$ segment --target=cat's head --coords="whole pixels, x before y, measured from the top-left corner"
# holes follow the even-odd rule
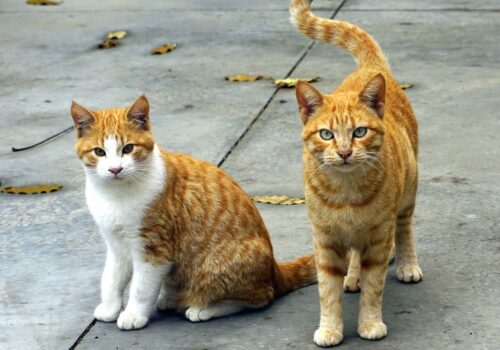
[[[384,129],[383,120],[385,97],[385,78],[379,74],[374,77],[359,91],[337,92],[331,95],[323,95],[311,85],[302,81],[297,84],[296,91],[300,115],[304,125],[302,136],[306,148],[324,170],[340,171],[346,173],[362,168],[362,166],[375,167],[384,138]]]
[[[96,180],[123,182],[135,182],[147,171],[147,161],[153,151],[155,144],[151,131],[149,117],[149,103],[145,96],[141,96],[128,108],[121,108],[91,111],[73,101],[71,112],[77,133],[76,152],[83,164],[87,175]]]

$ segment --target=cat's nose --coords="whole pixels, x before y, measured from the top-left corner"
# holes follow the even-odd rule
[[[113,168],[107,169],[115,175],[117,175],[121,172],[123,168],[121,167],[117,167]]]
[[[345,160],[349,158],[352,154],[352,151],[350,150],[346,150],[344,151],[339,151],[337,152],[340,157]]]

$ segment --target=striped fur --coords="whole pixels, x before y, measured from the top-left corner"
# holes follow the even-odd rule
[[[312,14],[307,0],[292,0],[290,10],[292,21],[300,32],[313,39],[337,45],[351,53],[358,64],[358,69],[347,77],[332,94],[322,94],[311,85],[301,81],[297,86],[296,91],[300,115],[304,125],[302,136],[304,143],[303,155],[306,202],[312,225],[321,307],[320,325],[314,336],[314,341],[321,346],[333,346],[343,340],[343,327],[341,301],[343,289],[354,292],[361,288],[358,334],[365,339],[380,339],[388,333],[382,318],[382,296],[388,263],[396,243],[397,278],[404,282],[419,282],[423,276],[418,265],[411,226],[418,180],[417,162],[418,142],[417,123],[409,102],[392,75],[387,60],[379,46],[370,35],[357,26],[346,22],[319,18]]]
[[[316,270],[313,254],[287,263],[277,263],[274,259],[269,234],[255,205],[243,190],[225,172],[214,165],[186,155],[169,152],[156,144],[150,129],[148,100],[143,95],[129,108],[91,111],[75,103],[71,109],[77,130],[76,151],[82,162],[86,175],[86,196],[89,209],[99,227],[108,247],[106,262],[101,282],[102,301],[94,313],[96,319],[109,322],[117,320],[118,327],[125,330],[143,328],[147,323],[156,303],[159,308],[186,309],[186,317],[193,322],[204,321],[239,311],[246,307],[256,308],[266,305],[275,297],[316,281]],[[131,279],[130,296],[125,310],[121,311],[125,286]],[[131,152],[124,151],[126,145],[134,145]],[[110,170],[123,167],[117,175]]]

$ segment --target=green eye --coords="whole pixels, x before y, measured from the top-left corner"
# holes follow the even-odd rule
[[[123,154],[127,154],[132,152],[134,147],[134,145],[133,144],[129,144],[124,147],[123,146],[122,152]]]
[[[103,157],[107,154],[106,153],[102,148],[96,148],[95,147],[94,152],[98,157]]]
[[[356,128],[353,133],[353,136],[357,138],[361,138],[361,137],[365,136],[368,130],[366,127],[358,127],[360,128]]]
[[[332,131],[325,129],[321,129],[319,132],[321,138],[325,140],[330,140],[334,138],[334,135]]]

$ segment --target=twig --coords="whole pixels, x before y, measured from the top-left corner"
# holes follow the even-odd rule
[[[68,128],[41,141],[35,144],[28,146],[20,148],[12,147],[12,152],[18,152],[23,151],[34,148],[40,145],[47,143],[52,140],[56,138],[65,134],[74,129],[74,126],[72,126]]]

